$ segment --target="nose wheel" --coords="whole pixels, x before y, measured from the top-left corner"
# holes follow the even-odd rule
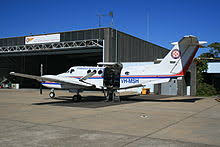
[[[54,89],[51,89],[51,93],[50,91],[49,96],[51,98],[55,98],[55,94]]]

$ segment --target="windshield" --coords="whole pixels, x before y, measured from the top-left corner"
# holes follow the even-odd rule
[[[71,68],[70,73],[72,73],[76,70],[72,69]]]

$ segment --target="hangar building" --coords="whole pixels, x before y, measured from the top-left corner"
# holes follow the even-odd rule
[[[170,50],[130,35],[112,28],[97,28],[95,29],[81,30],[55,33],[34,35],[18,37],[4,38],[0,38],[0,81],[3,77],[7,77],[9,72],[13,71],[15,72],[26,73],[36,75],[40,75],[40,65],[43,64],[44,68],[44,74],[58,74],[67,71],[71,66],[84,65],[96,65],[97,62],[112,62],[116,61],[125,62],[152,62],[159,58],[163,58]],[[15,79],[20,83],[21,87],[39,87],[38,83],[28,79],[18,78],[20,79]],[[159,85],[155,88],[158,94],[163,94],[160,89],[163,86]],[[179,95],[185,95],[185,92],[178,92]],[[181,87],[179,87],[177,91],[181,91]],[[182,80],[180,84],[186,83]]]

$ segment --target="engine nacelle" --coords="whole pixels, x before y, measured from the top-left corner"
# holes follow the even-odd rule
[[[118,64],[110,65],[109,65],[104,68],[103,81],[104,83],[102,84],[106,87],[108,88],[106,89],[116,89],[120,88],[120,79],[121,71],[123,67],[122,64],[116,63]]]

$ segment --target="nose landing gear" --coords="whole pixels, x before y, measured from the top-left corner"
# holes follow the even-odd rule
[[[55,94],[54,89],[51,89],[51,92],[49,93],[49,97],[53,99],[54,97],[55,99]]]

